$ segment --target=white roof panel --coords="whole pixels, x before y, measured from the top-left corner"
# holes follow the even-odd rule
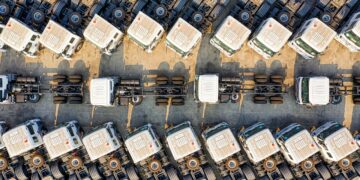
[[[96,79],[92,79],[90,83],[90,101],[92,105],[103,106],[110,106],[112,105],[110,101],[111,101],[111,94],[110,89],[111,91],[110,83],[111,85],[111,80],[108,78],[98,78]]]
[[[251,30],[231,16],[228,16],[217,31],[216,32],[215,37],[218,39],[227,46],[233,50],[238,50],[248,38],[251,34]]]
[[[21,125],[19,126],[14,128],[4,133],[2,137],[9,156],[12,157],[18,156],[35,148],[43,144],[43,141],[41,137],[37,136],[36,135],[37,141],[36,143],[29,133],[27,129],[26,125]]]
[[[306,23],[310,21],[310,22],[307,28],[301,36],[301,38],[305,43],[309,45],[313,48],[318,52],[323,52],[333,39],[336,35],[336,32],[328,26],[323,22],[317,18],[313,18],[305,22]]]
[[[168,143],[169,148],[175,160],[178,160],[200,150],[201,149],[201,145],[198,139],[195,135],[193,130],[189,127],[182,129],[168,136],[166,139]]]
[[[87,135],[83,138],[84,147],[85,147],[89,155],[91,160],[93,161],[116,150],[120,148],[120,143],[117,138],[115,138],[116,142],[116,143],[113,142],[114,138],[112,138],[106,128],[101,128]]]
[[[212,75],[208,74],[210,75],[200,75],[198,81],[198,91],[197,89],[199,101],[207,103],[214,103],[218,102],[219,90],[219,76],[217,75]]]
[[[287,149],[289,154],[293,159],[294,163],[297,164],[303,161],[318,152],[319,150],[318,146],[316,145],[309,132],[308,131],[304,129],[293,136],[286,140],[284,145]]]
[[[257,133],[246,139],[245,143],[247,146],[249,150],[250,153],[251,151],[252,158],[255,162],[259,162],[278,152],[280,150],[272,134],[269,129],[265,129]]]
[[[192,47],[196,45],[199,40],[201,39],[202,33],[187,22],[183,19],[179,18],[168,34],[166,38],[166,40],[181,50],[185,52],[188,52]]]
[[[122,32],[117,28],[106,20],[100,16],[96,14],[92,19],[88,26],[86,28],[84,32],[84,35],[86,39],[87,39],[96,45],[100,48],[106,48],[107,45],[112,41],[116,35],[118,37],[116,38],[121,38],[123,36],[123,32]]]
[[[72,138],[69,132],[68,133],[67,127],[64,126],[54,130],[50,132],[43,136],[43,138],[44,144],[51,159],[53,159],[61,156],[73,150],[78,148],[82,145],[81,141],[77,140],[74,141],[73,136]]]
[[[266,22],[262,28],[256,36],[257,39],[267,47],[271,49],[272,51],[277,52],[284,46],[292,34],[292,32],[285,27],[274,19],[269,17],[266,21]]]
[[[40,42],[46,47],[58,54],[62,53],[65,49],[68,44],[74,39],[74,42],[71,44],[76,44],[75,41],[79,41],[81,38],[75,34],[74,34],[56,22],[52,20],[50,20],[44,30],[40,37]]]
[[[30,41],[31,38],[35,35],[35,36],[39,36],[40,35],[29,28],[29,27],[24,24],[20,21],[14,18],[10,18],[4,29],[2,31],[0,37],[1,41],[2,41],[9,46],[17,51],[23,51],[26,47],[26,46]]]
[[[153,40],[157,37],[160,32],[164,32],[164,30],[162,26],[157,22],[147,15],[140,11],[135,18],[131,24],[127,31],[128,35],[129,35],[134,38],[141,43],[147,46],[151,44]]]
[[[329,136],[325,138],[324,143],[330,153],[335,161],[338,161],[346,157],[357,150],[359,147],[355,141],[353,137],[347,128],[343,127],[334,133]]]
[[[125,144],[131,157],[132,157],[134,163],[137,163],[148,158],[153,155],[157,153],[161,150],[161,145],[154,139],[152,137],[149,131],[145,130],[131,136],[130,138],[126,139]]]
[[[233,134],[229,128],[227,128],[211,136],[206,139],[206,143],[208,148],[208,150],[212,158],[215,162],[218,162],[223,160],[240,151],[240,147]]]
[[[311,77],[309,80],[309,100],[311,104],[316,105],[325,105],[329,103],[330,89],[329,84],[330,86],[329,79],[330,78],[324,77]]]

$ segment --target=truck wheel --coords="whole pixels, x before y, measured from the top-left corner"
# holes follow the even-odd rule
[[[62,170],[57,162],[50,165],[50,170],[55,179],[60,179],[64,178],[63,168]]]
[[[121,80],[120,83],[122,85],[130,85],[134,86],[135,85],[140,85],[140,81],[138,80]]]
[[[270,77],[271,81],[271,82],[279,84],[282,84],[284,79],[284,77],[280,75],[273,75]]]
[[[141,104],[143,100],[143,96],[134,96],[133,98],[132,96],[130,103],[135,106],[138,105],[140,105]]]
[[[180,97],[175,97],[177,98],[173,98],[171,101],[171,104],[175,106],[180,106],[185,104],[184,100],[185,102],[184,98]]]
[[[89,173],[92,179],[97,180],[103,179],[102,178],[100,174],[99,171],[96,166],[97,165],[91,165],[89,168]]]
[[[294,179],[294,177],[289,168],[286,164],[280,164],[278,167],[279,170],[282,176],[285,180],[289,180]]]
[[[316,168],[323,179],[326,180],[331,178],[331,175],[329,171],[325,165],[321,163],[320,163],[316,165]]]
[[[347,158],[345,158],[341,159],[339,162],[338,160],[338,165],[341,169],[346,171],[347,170],[351,167],[352,167],[352,163],[351,159]]]
[[[334,177],[334,180],[345,180],[348,178],[345,178],[342,174],[338,174],[340,175]],[[354,179],[356,179],[355,177]],[[326,180],[326,179],[325,178],[325,180]]]
[[[355,76],[354,79],[354,83],[356,84],[360,84],[360,76]]]
[[[66,101],[66,97],[62,96],[54,96],[53,99],[55,101]]]
[[[175,85],[184,85],[185,81],[183,76],[174,76],[176,77],[172,77],[172,83]]]
[[[168,105],[168,98],[156,98],[156,105],[159,106],[164,106]]]
[[[245,164],[241,167],[241,169],[245,176],[247,180],[253,180],[257,179],[255,177],[255,175],[253,171],[249,165]]]
[[[70,96],[69,99],[69,101],[82,101],[82,97],[78,96]]]
[[[357,105],[360,104],[360,97],[353,97],[353,103]]]
[[[134,166],[130,166],[126,168],[125,169],[125,170],[127,174],[129,179],[132,180],[138,180],[140,179],[137,172],[136,171],[135,167]]]
[[[156,85],[164,85],[168,84],[169,79],[167,79],[169,78],[164,76],[160,76],[156,78]]]
[[[266,79],[268,78],[267,75],[263,75],[259,74],[254,76],[254,81],[257,83],[265,83],[269,80]]]
[[[40,101],[41,96],[38,94],[30,94],[32,95],[28,95],[28,102],[32,103],[36,103]]]
[[[177,173],[175,169],[176,168],[170,167],[166,169],[167,176],[168,176],[170,180],[179,180],[179,178]]]
[[[36,172],[31,175],[31,180],[40,180],[40,177],[38,173]]]
[[[234,103],[238,103],[240,101],[240,97],[239,93],[234,93],[229,97],[231,98],[231,102]]]
[[[357,174],[360,175],[360,162],[356,161],[354,162],[353,163],[353,167]]]
[[[203,170],[205,175],[207,179],[208,180],[216,180],[216,177],[212,168],[208,165],[207,165],[203,167]]]
[[[15,174],[17,178],[17,179],[22,180],[27,180],[28,178],[27,179],[28,175],[28,172],[26,171],[24,166],[23,165],[19,165],[19,166],[15,168]]]
[[[71,174],[68,178],[68,180],[78,180],[77,176],[75,175],[77,174]]]
[[[267,159],[263,162],[263,166],[266,171],[268,172],[272,172],[276,169],[276,165],[277,163],[275,159],[271,158],[268,159]]]
[[[53,79],[65,79],[68,77],[66,75],[58,74],[54,75],[53,74]]]
[[[57,1],[57,2],[54,6],[52,10],[52,14],[53,14],[57,17],[59,17],[61,15],[62,11],[66,5],[66,3],[62,1]]]
[[[63,100],[55,100],[54,99],[53,104],[65,104],[67,102]]]
[[[8,4],[4,3],[0,3],[0,15],[3,16],[7,16],[9,14],[10,10],[10,8]]]
[[[266,100],[266,97],[262,95],[256,95],[252,98],[255,100]]]
[[[71,100],[70,99],[69,104],[82,104],[82,101],[76,100]]]
[[[2,171],[8,168],[8,164],[9,166],[7,159],[5,157],[1,156],[0,159],[0,170]]]
[[[82,80],[82,76],[80,75],[72,75],[68,77],[68,81],[72,83],[80,83]]]
[[[267,101],[265,100],[254,100],[254,103],[257,104],[267,104]]]

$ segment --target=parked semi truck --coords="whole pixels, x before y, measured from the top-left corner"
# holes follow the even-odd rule
[[[315,141],[319,147],[322,157],[328,165],[332,175],[337,179],[353,179],[359,177],[360,162],[359,155],[357,151],[359,147],[350,131],[339,123],[330,121],[324,124],[317,128],[311,133]]]
[[[0,3],[0,9],[2,9],[2,11],[0,13],[0,29],[1,33],[2,31],[5,27],[7,23],[13,14],[13,12],[16,7],[16,2],[9,0],[1,0]],[[8,48],[3,41],[2,42],[0,38],[0,51],[6,51]]]
[[[119,134],[113,122],[108,122],[100,126],[96,127],[87,134],[86,134],[82,140],[85,148],[89,156],[91,163],[90,168],[90,174],[92,179],[100,179],[104,178],[109,179],[121,179],[140,180],[136,167],[132,163],[130,159],[125,150],[124,144],[121,139]]]
[[[277,143],[270,130],[265,127],[264,123],[259,122],[241,130],[239,134],[239,140],[250,161],[254,167],[258,177],[262,179],[269,179],[273,180],[278,179],[295,179],[288,165],[285,161],[280,152],[280,149]]]
[[[215,180],[216,178],[215,174],[210,165],[202,149],[201,148],[201,144],[194,130],[191,125],[190,121],[186,121],[175,126],[171,127],[166,130],[166,143],[171,152],[173,157],[178,164],[180,168],[181,174],[183,179],[190,180],[202,178],[208,180]]]
[[[0,161],[0,178],[2,178],[6,180],[16,178],[14,166],[12,165],[12,161],[7,151],[4,143],[2,139],[2,135],[9,129],[5,121],[0,121]]]
[[[194,98],[196,102],[207,103],[211,104],[220,103],[225,103],[230,102],[235,103],[239,102],[241,94],[249,94],[253,95],[253,102],[257,104],[265,104],[269,102],[272,104],[283,104],[283,94],[287,93],[286,87],[283,83],[284,78],[280,75],[274,75],[268,76],[264,74],[259,74],[246,76],[244,75],[229,77],[222,77],[217,74],[204,74],[202,75],[196,75],[194,83]],[[244,78],[253,78],[254,83],[246,83]]]
[[[25,55],[29,57],[36,57],[40,48],[40,44],[39,39],[40,35],[44,30],[46,24],[50,17],[51,11],[54,5],[45,0],[38,0],[36,1],[25,1],[17,2],[17,6],[13,16],[9,19],[0,36],[1,41],[5,43],[8,46]]]
[[[232,132],[227,123],[223,122],[209,128],[202,132],[202,137],[208,151],[212,159],[220,172],[220,176],[224,179],[229,180],[242,179],[255,180],[256,176],[253,170],[249,164],[245,156],[240,153],[241,148],[235,137]]]
[[[170,78],[165,76],[158,76],[155,80],[155,85],[153,86],[145,87],[140,84],[140,80],[132,79],[133,80],[123,79],[119,80],[119,77],[112,77],[92,79],[90,83],[90,100],[92,105],[99,106],[129,105],[130,104],[134,105],[138,105],[142,103],[143,98],[147,96],[151,96],[155,97],[156,105],[168,105],[169,102],[173,105],[184,105],[187,90],[185,81],[184,77],[180,76],[174,76]]]
[[[289,163],[295,178],[308,179],[308,180],[317,179],[331,179],[331,174],[329,170],[323,162],[320,156],[319,152],[319,148],[311,136],[309,132],[300,125],[296,123],[293,123],[288,126],[278,131],[275,135],[276,140],[280,147],[280,150],[283,155],[288,163]]]
[[[142,177],[146,179],[165,179],[178,180],[179,178],[177,171],[170,163],[160,141],[153,128],[151,124],[147,124],[143,126],[136,129],[128,135],[125,141],[126,147],[131,157],[133,162],[139,167]]]
[[[354,13],[348,21],[340,28],[340,32],[339,33],[335,38],[335,39],[346,47],[352,52],[356,52],[360,51],[360,12],[356,12],[358,13]]]

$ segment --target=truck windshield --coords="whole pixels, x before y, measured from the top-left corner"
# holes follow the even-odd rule
[[[180,124],[180,125],[173,128],[172,128],[166,132],[166,136],[168,136],[181,130],[186,128],[190,127],[188,123],[184,123]]]
[[[244,131],[243,135],[246,140],[249,136],[250,137],[266,128],[264,124],[261,124],[256,127],[252,129],[246,130]]]
[[[0,77],[0,88],[3,87],[3,81]]]
[[[255,45],[259,48],[265,53],[271,56],[272,56],[276,53],[274,52],[266,46],[256,38],[252,40]]]
[[[166,39],[166,44],[180,54],[184,56],[188,53],[184,51],[183,51],[178,47],[171,42],[167,40]]]
[[[319,139],[324,140],[329,136],[335,132],[342,128],[342,125],[338,124],[335,124],[333,125],[327,129],[321,132],[318,136]]]
[[[320,53],[315,50],[301,39],[299,38],[295,40],[295,43],[302,49],[308,53],[314,56]]]
[[[145,49],[147,49],[151,46],[148,46],[142,43],[135,38],[128,34],[130,39],[137,43],[138,45]]]
[[[216,134],[217,133],[229,128],[227,124],[226,123],[222,123],[222,124],[217,127],[218,128],[212,129],[210,130],[205,133],[204,134],[205,139],[207,139],[212,136]]]
[[[144,131],[145,131],[149,130],[149,126],[146,126],[146,125],[142,127],[133,131],[130,135],[129,133],[128,139],[129,138],[138,134]]]
[[[301,126],[297,126],[295,127],[289,131],[283,134],[280,138],[281,141],[286,142],[287,140],[301,131],[305,129]]]
[[[301,98],[303,103],[308,103],[309,101],[309,78],[303,78],[301,84]]]
[[[215,36],[214,36],[212,40],[213,40],[213,42],[219,46],[224,50],[230,54],[233,54],[237,51],[233,49],[226,45],[220,40]]]
[[[355,34],[351,29],[350,31],[346,32],[345,35],[348,39],[354,43],[357,47],[360,47],[360,37]]]

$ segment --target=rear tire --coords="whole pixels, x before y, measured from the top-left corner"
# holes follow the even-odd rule
[[[170,167],[167,169],[166,170],[167,176],[168,176],[170,180],[179,180],[179,178],[177,173],[175,169],[176,168]]]
[[[54,99],[53,104],[65,104],[67,102],[63,100],[55,100]]]
[[[249,165],[245,164],[243,165],[242,165],[241,169],[244,174],[244,176],[245,176],[247,180],[254,180],[256,179],[255,174]]]
[[[214,173],[213,169],[210,169],[212,168],[208,165],[207,165],[203,167],[203,170],[205,175],[207,179],[208,180],[216,180],[216,177]]]
[[[38,94],[31,94],[33,95],[28,95],[28,102],[32,103],[36,103],[40,101],[41,96]]]
[[[53,99],[55,101],[66,101],[66,97],[62,96],[54,96]]]
[[[15,174],[18,180],[27,180],[28,178],[28,172],[26,171],[24,166],[22,165],[21,165],[15,168]]]
[[[50,165],[50,170],[55,179],[60,179],[64,178],[64,174],[58,163],[54,163]]]
[[[294,179],[294,177],[292,173],[291,172],[291,171],[288,166],[284,164],[280,164],[278,167],[279,170],[282,175],[282,177],[286,180]]]
[[[156,85],[167,85],[169,80],[168,77],[162,76],[160,76],[156,78]]]
[[[129,179],[132,180],[138,180],[140,179],[138,175],[134,166],[130,166],[125,169],[125,170],[127,174]]]
[[[175,106],[185,105],[183,104],[185,104],[184,100],[185,102],[184,98],[180,97],[176,98],[174,98],[171,100],[171,104]]]
[[[268,78],[267,80],[268,76],[267,75],[263,75],[259,74],[257,75],[255,75],[254,78],[255,83],[264,83],[268,82]]]
[[[278,84],[282,84],[284,80],[284,77],[280,75],[273,75],[270,77],[271,81],[272,82]]]
[[[100,180],[102,178],[100,174],[98,169],[97,169],[96,165],[91,165],[89,168],[89,173],[92,179],[96,180]]]
[[[140,105],[141,104],[143,100],[143,96],[134,96],[133,98],[132,96],[130,103],[135,106],[138,105]]]
[[[172,83],[175,85],[184,85],[185,81],[184,82],[184,77],[180,76],[175,76],[177,77],[172,77]]]
[[[167,106],[168,104],[168,98],[156,98],[156,105],[159,106]]]

